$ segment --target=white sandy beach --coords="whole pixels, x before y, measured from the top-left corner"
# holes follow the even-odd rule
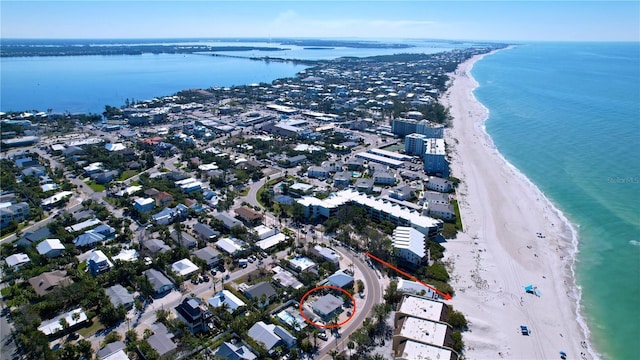
[[[452,159],[452,175],[462,179],[458,194],[464,231],[446,245],[448,258],[454,258],[452,281],[456,294],[449,303],[465,314],[470,323],[470,331],[463,334],[467,359],[560,359],[560,351],[566,352],[569,359],[591,359],[597,357],[586,340],[584,327],[580,325],[577,307],[578,291],[571,271],[575,246],[571,229],[562,216],[534,185],[503,159],[484,130],[483,123],[488,116],[487,109],[474,98],[472,91],[479,85],[470,75],[471,67],[483,56],[476,56],[459,66],[452,78],[453,84],[440,100],[450,108],[454,126],[447,133],[446,138]],[[530,284],[538,287],[541,297],[525,293],[524,286]],[[520,334],[520,325],[526,325],[531,331],[530,337]],[[537,237],[540,232],[545,238]]]

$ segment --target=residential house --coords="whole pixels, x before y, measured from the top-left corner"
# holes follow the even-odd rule
[[[153,288],[155,292],[156,296],[162,295],[174,289],[173,283],[161,272],[157,270],[153,269],[149,269],[144,272],[144,274],[149,281]]]
[[[46,239],[38,244],[36,248],[39,254],[45,256],[49,258],[56,257],[60,255],[65,251],[65,247],[59,239]]]
[[[193,225],[193,230],[199,238],[200,238],[205,241],[209,242],[213,241],[218,237],[220,236],[220,232],[217,231],[208,225],[201,223],[197,223]]]
[[[96,233],[104,236],[106,241],[114,238],[116,233],[115,229],[108,225],[104,224],[101,224],[90,230],[90,232]]]
[[[328,161],[322,163],[322,167],[326,169],[331,173],[333,173],[343,171],[343,166],[344,166],[343,162],[339,161],[334,161],[336,162],[331,161],[332,162]]]
[[[307,160],[307,159],[306,155],[295,155],[297,156],[290,157],[286,157],[282,159],[281,164],[285,167],[294,167]]]
[[[242,226],[242,222],[224,213],[218,213],[213,216],[213,217],[223,223],[223,227],[227,230],[231,230],[233,227],[238,226]]]
[[[324,321],[328,321],[332,319],[336,316],[342,311],[342,307],[344,303],[343,299],[335,296],[331,294],[326,294],[318,299],[312,304],[312,308],[315,313],[321,317]]]
[[[438,177],[433,176],[429,176],[428,181],[424,185],[427,189],[447,193],[452,191],[453,187],[453,182],[449,180]]]
[[[73,283],[72,279],[67,276],[67,272],[63,270],[54,270],[56,271],[46,272],[40,275],[30,278],[28,281],[34,289],[35,293],[41,296],[45,295],[52,291],[57,286],[67,286]]]
[[[31,261],[27,254],[22,253],[19,253],[8,256],[5,260],[7,266],[16,270],[21,266]]]
[[[25,202],[22,202],[13,204],[7,203],[0,203],[0,228],[4,228],[8,226],[13,221],[20,222],[28,218],[30,213],[30,209],[29,205]]]
[[[163,207],[169,205],[167,204],[171,204],[174,200],[172,195],[168,193],[163,191],[158,193],[154,196],[156,205],[159,207]]]
[[[119,176],[120,172],[117,170],[113,170],[109,171],[106,171],[99,173],[91,175],[90,178],[95,182],[99,184],[106,184],[114,180]]]
[[[254,210],[246,206],[242,206],[234,210],[237,217],[246,224],[251,225],[255,225],[259,224],[262,220],[264,216],[259,212]]]
[[[415,189],[413,187],[406,185],[402,186],[399,186],[393,189],[389,192],[389,197],[397,199],[402,201],[409,200],[413,198]]]
[[[216,247],[222,251],[234,257],[238,257],[243,251],[246,247],[246,243],[241,240],[233,238],[220,238],[216,243]]]
[[[21,238],[15,243],[18,248],[27,248],[38,242],[51,236],[50,231],[48,227],[44,227],[39,229],[34,232],[28,232]]]
[[[152,221],[156,224],[163,225],[167,225],[173,222],[176,216],[176,213],[174,209],[164,207],[166,208],[163,209],[159,212],[153,215],[152,216]]]
[[[98,360],[129,360],[129,358],[125,352],[125,343],[121,341],[118,341],[107,344],[96,353]]]
[[[46,169],[44,166],[38,165],[34,165],[36,166],[31,166],[24,168],[21,172],[23,176],[27,176],[38,177],[46,175]]]
[[[372,191],[374,186],[374,181],[375,180],[371,179],[360,178],[356,180],[355,185],[354,185],[356,190],[362,192],[367,192],[367,193]]]
[[[444,205],[448,205],[450,202],[449,195],[445,193],[436,192],[432,191],[423,191],[421,195],[421,202],[426,203],[430,205],[440,204]]]
[[[262,321],[258,321],[249,330],[247,335],[256,342],[262,344],[269,353],[273,353],[276,347],[281,346],[289,348],[294,347],[296,338],[283,328],[272,324],[267,324]]]
[[[112,286],[105,289],[105,292],[113,306],[117,308],[121,305],[127,309],[131,309],[134,303],[134,299],[130,292],[126,288],[119,284],[117,284]]]
[[[96,246],[96,245],[105,241],[105,236],[101,234],[92,231],[88,231],[80,235],[73,240],[74,246],[79,247],[90,248]]]
[[[142,213],[149,212],[153,210],[155,206],[155,202],[153,199],[149,198],[139,198],[134,200],[134,208],[138,211]]]
[[[163,240],[159,239],[150,239],[142,243],[144,253],[151,256],[155,256],[161,253],[171,250],[169,246],[165,244]]]
[[[387,171],[383,170],[376,170],[373,176],[375,184],[389,185],[393,185],[397,182],[395,181],[397,180],[393,174]]]
[[[326,284],[330,286],[334,286],[345,289],[353,287],[354,281],[354,277],[346,273],[342,270],[338,270],[333,274],[326,279]]]
[[[257,302],[259,306],[264,307],[268,305],[271,299],[276,296],[276,292],[272,285],[268,282],[260,282],[244,290],[244,294],[248,299],[253,300]]]
[[[196,247],[197,245],[197,240],[191,235],[184,231],[178,232],[174,230],[174,231],[171,232],[170,236],[173,240],[174,241],[174,245],[182,246],[188,249],[192,249]]]
[[[213,328],[213,314],[208,309],[201,307],[202,303],[200,299],[196,297],[192,297],[188,298],[185,298],[175,309],[179,319],[185,323],[192,334],[197,334],[201,332],[207,332]]]
[[[104,253],[100,250],[94,250],[89,256],[87,260],[87,266],[90,273],[95,277],[101,274],[109,271],[114,265]]]
[[[328,169],[324,167],[320,166],[310,166],[308,169],[307,173],[308,177],[313,178],[324,179],[328,178],[330,173]]]
[[[227,311],[232,314],[235,310],[245,307],[247,305],[240,299],[228,290],[221,290],[208,300],[208,304],[212,307],[216,308],[222,306],[226,303]]]
[[[289,260],[289,264],[292,269],[298,272],[302,272],[307,271],[314,272],[317,268],[317,264],[308,258],[302,256],[298,256]]]
[[[51,338],[57,337],[65,334],[60,334],[63,330],[68,332],[78,328],[83,324],[88,321],[88,319],[84,311],[80,308],[75,309],[57,316],[52,319],[42,321],[38,329],[40,331]],[[62,319],[67,323],[67,329],[63,328]]]
[[[455,219],[455,212],[453,204],[444,204],[436,203],[434,204],[428,204],[426,207],[429,216],[436,218],[441,218],[450,221]]]
[[[281,233],[277,233],[277,234],[271,236],[264,239],[260,240],[255,243],[260,249],[264,250],[268,250],[278,245],[287,241],[287,237],[285,234]]]
[[[41,204],[44,209],[49,209],[53,207],[64,200],[72,196],[74,192],[68,191],[63,191],[61,192],[53,195],[47,198],[41,200]]]
[[[188,259],[185,258],[176,262],[172,264],[171,268],[174,273],[180,276],[188,276],[197,272],[200,270],[198,266]]]
[[[338,188],[344,188],[349,186],[351,181],[352,175],[350,172],[344,171],[340,171],[342,172],[336,172],[333,179],[333,185]]]
[[[348,171],[364,171],[364,167],[365,159],[353,157],[347,161],[345,165],[346,165]]]
[[[154,334],[146,340],[151,347],[156,351],[161,359],[172,359],[177,351],[177,345],[172,341],[173,335],[169,333],[169,332],[163,324],[159,323],[155,325]]]
[[[225,342],[216,350],[214,355],[216,359],[231,360],[256,360],[257,356],[253,353],[251,351],[248,347],[243,344]]]
[[[318,255],[322,257],[326,260],[335,264],[339,264],[340,257],[333,249],[325,247],[320,245],[316,245],[313,249],[313,252]]]
[[[193,255],[202,260],[206,263],[207,269],[212,269],[220,265],[223,260],[220,256],[219,252],[210,246],[203,247],[205,248],[194,251]]]

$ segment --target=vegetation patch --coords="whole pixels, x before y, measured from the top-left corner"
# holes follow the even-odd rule
[[[106,187],[104,185],[95,183],[94,181],[90,180],[89,180],[85,183],[95,192],[100,192],[105,191]]]
[[[135,170],[127,170],[123,172],[122,173],[119,178],[119,181],[124,181],[138,174],[139,173]]]

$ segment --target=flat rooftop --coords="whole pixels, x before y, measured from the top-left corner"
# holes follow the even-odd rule
[[[407,296],[402,300],[399,310],[397,311],[417,318],[436,321],[442,321],[440,319],[444,306],[442,302],[431,300],[416,296]]]
[[[445,143],[444,139],[432,138],[430,138],[425,140],[426,148],[425,152],[426,154],[437,155],[445,155]]]
[[[379,163],[386,164],[392,167],[400,167],[404,165],[405,164],[401,161],[400,161],[390,158],[374,154],[366,152],[356,153],[356,157],[375,162]]]
[[[398,350],[397,356],[406,359],[436,359],[445,360],[458,358],[457,356],[453,356],[453,351],[424,343],[408,340]]]
[[[373,154],[378,155],[396,160],[403,161],[409,161],[413,158],[412,157],[407,155],[381,149],[380,149],[374,148],[376,149],[369,149],[368,152]]]
[[[414,317],[407,317],[402,320],[402,326],[397,334],[405,337],[409,339],[413,339],[422,342],[442,346],[444,345],[447,330],[447,326],[444,324],[428,320],[421,319]]]

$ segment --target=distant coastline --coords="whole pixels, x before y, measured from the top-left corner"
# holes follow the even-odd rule
[[[5,39],[0,46],[0,57],[27,57],[50,56],[84,56],[99,55],[103,56],[126,55],[159,54],[195,54],[209,52],[285,51],[292,50],[286,46],[299,46],[306,50],[330,50],[336,47],[367,49],[405,49],[414,47],[413,45],[397,43],[387,43],[371,41],[317,40],[300,40],[282,39],[275,41],[268,39],[251,39],[255,42],[261,42],[267,44],[276,44],[276,46],[234,45],[217,45],[215,41],[207,44],[202,40],[194,42],[188,39],[180,40],[165,39],[167,40],[98,40],[26,39]],[[243,41],[231,39],[223,43],[247,43],[251,40]]]

